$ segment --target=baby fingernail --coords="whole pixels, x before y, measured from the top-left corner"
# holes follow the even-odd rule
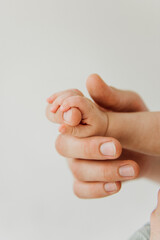
[[[105,190],[108,192],[112,192],[117,191],[117,185],[114,183],[106,183],[104,186]]]
[[[134,168],[130,165],[126,165],[119,168],[119,174],[124,177],[133,177],[135,174]]]
[[[71,120],[72,115],[72,111],[68,110],[70,111],[64,112],[63,117],[63,118],[66,122],[70,122]]]
[[[102,144],[100,148],[100,151],[103,155],[108,156],[115,156],[116,154],[116,148],[113,142],[107,142],[103,144]]]

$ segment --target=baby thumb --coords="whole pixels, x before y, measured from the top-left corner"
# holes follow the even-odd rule
[[[69,125],[74,127],[75,126],[79,125],[79,123],[80,123],[82,119],[82,115],[79,109],[75,108],[72,108],[68,110],[69,111],[64,112],[63,117],[64,123],[68,124]]]

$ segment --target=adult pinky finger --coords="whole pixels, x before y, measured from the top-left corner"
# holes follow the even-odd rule
[[[108,182],[110,183],[102,182],[82,182],[75,179],[73,187],[74,194],[78,197],[84,199],[88,199],[101,198],[109,196],[114,194],[120,191],[121,187],[121,182],[112,182],[114,183]]]

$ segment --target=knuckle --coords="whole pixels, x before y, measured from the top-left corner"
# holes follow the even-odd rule
[[[75,95],[74,100],[80,103],[84,103],[84,99],[86,99],[82,96],[76,96]]]
[[[93,149],[95,149],[95,146],[93,146],[93,142],[91,141],[85,141],[85,139],[82,143],[82,150],[84,154],[84,155],[86,158],[90,158],[92,155]]]
[[[81,91],[77,89],[71,89],[72,91],[73,92],[81,96],[83,96],[83,95]]]
[[[108,175],[109,172],[107,167],[105,166],[104,168],[104,165],[101,169],[102,175],[102,179],[103,177],[104,181],[108,181],[109,176]],[[110,178],[110,180],[111,180],[111,179]]]
[[[77,127],[71,127],[71,135],[75,137],[77,137],[81,134],[80,133]]]
[[[65,100],[66,94],[63,94],[59,96],[55,101],[56,104],[61,105],[62,105],[62,104]]]
[[[60,105],[62,105],[62,104],[64,100],[64,96],[63,95],[61,96],[57,99],[57,103]]]
[[[75,127],[71,127],[70,129],[70,133],[73,137],[74,135],[75,137],[76,131]]]

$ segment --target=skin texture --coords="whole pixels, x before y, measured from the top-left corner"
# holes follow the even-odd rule
[[[66,123],[69,123],[67,124],[63,124],[59,127],[60,132],[74,136],[83,138],[93,136],[105,136],[108,126],[108,117],[106,113],[106,111],[102,110],[99,106],[89,99],[83,96],[77,94],[76,96],[74,91],[72,90],[67,90],[67,91],[57,97],[53,102],[51,106],[50,111],[52,112],[57,123],[62,123],[64,118],[68,118]],[[70,125],[70,117],[72,121]],[[59,114],[59,112],[62,112],[62,115]],[[59,120],[58,116],[60,116]],[[73,112],[72,110],[73,107]]]
[[[159,140],[160,132],[160,112],[135,112],[131,113],[117,112],[112,112],[100,107],[95,103],[82,95],[77,94],[72,90],[67,90],[62,93],[58,93],[59,96],[53,101],[51,106],[51,110],[55,116],[56,122],[63,123],[63,120],[67,118],[67,122],[66,122],[60,126],[59,131],[64,134],[68,134],[77,137],[82,138],[93,136],[100,136],[113,137],[120,141],[122,147],[128,149],[140,152],[142,153],[160,156],[160,144]],[[59,119],[58,118],[59,113],[57,111],[59,108],[63,115],[63,119],[61,115]],[[72,120],[71,125],[70,120]]]
[[[160,143],[159,139],[160,133],[160,112],[149,112],[121,113],[109,112],[108,115],[109,121],[109,125],[107,133],[107,136],[111,136],[115,138],[120,141],[123,147],[132,150],[147,154],[158,156],[160,156]]]
[[[126,91],[117,89],[113,87],[108,86],[101,78],[99,75],[95,74],[91,74],[87,79],[86,84],[87,89],[91,97],[99,106],[103,107],[112,111],[121,112],[131,112],[144,111],[148,111],[148,109],[143,101],[140,96],[136,93],[132,91]]]
[[[67,158],[68,164],[75,179],[73,188],[76,195],[81,198],[93,198],[104,197],[117,192],[120,190],[120,182],[137,178],[140,170],[140,176],[146,177],[158,181],[160,180],[158,172],[160,168],[159,162],[159,158],[138,153],[131,151],[123,150],[121,156],[117,155],[112,158],[104,156],[99,152],[99,146],[104,142],[108,141],[108,137],[95,137],[78,139],[67,135],[61,134],[57,137],[56,144],[56,148],[59,153]],[[118,90],[110,87],[96,74],[91,74],[88,78],[86,83],[88,91],[93,100],[102,107],[106,109],[121,112],[147,111],[147,108],[140,97],[134,92]],[[134,176],[120,176],[119,170],[122,165],[132,167],[134,171]],[[54,96],[48,100],[49,103],[46,110],[46,114],[49,120],[55,122],[53,114],[50,109]],[[103,189],[106,182],[109,183],[116,183],[117,189],[109,192]],[[121,146],[118,142],[116,146],[116,151],[117,153],[121,151]],[[77,142],[73,149],[72,142]],[[93,158],[96,154],[96,159]],[[62,112],[58,113],[62,115]]]

